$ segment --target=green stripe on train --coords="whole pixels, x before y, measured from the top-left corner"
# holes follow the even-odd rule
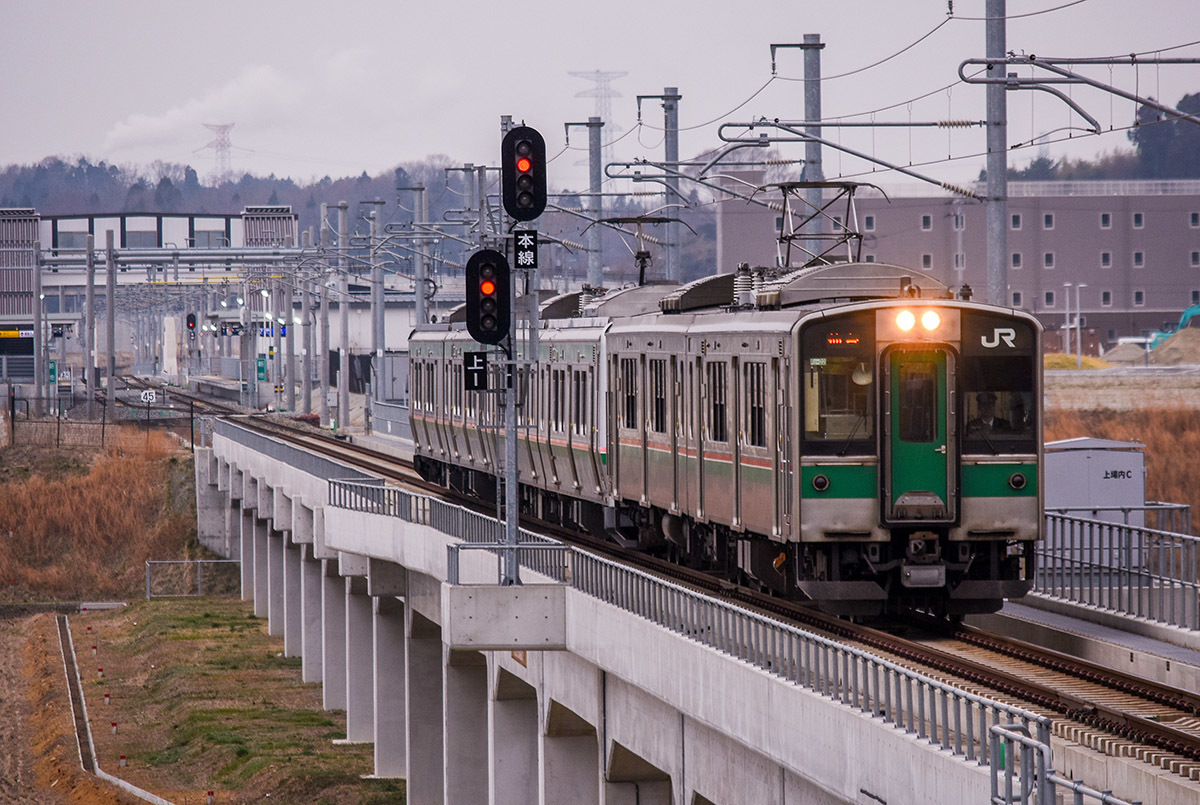
[[[1036,497],[1038,486],[1037,467],[1033,464],[964,464],[961,469],[962,497]],[[1014,489],[1009,480],[1018,473],[1024,476],[1025,484],[1022,489]]]
[[[832,464],[818,466],[806,465],[801,467],[801,497],[810,499],[876,498],[878,494],[878,467],[874,465],[851,465]],[[829,479],[829,487],[823,492],[819,492],[812,486],[812,479],[818,475],[822,475]]]

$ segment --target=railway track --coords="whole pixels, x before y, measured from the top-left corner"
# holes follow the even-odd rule
[[[1200,781],[1200,697],[1065,655],[970,628],[951,629],[944,623],[921,618],[903,626],[907,634],[856,624],[821,613],[814,608],[735,585],[727,580],[531,518],[522,518],[525,527],[751,609],[768,616],[861,647],[957,687],[1052,717],[1055,735],[1107,755],[1134,758],[1193,781]],[[357,467],[415,491],[439,496],[480,512],[494,514],[494,508],[423,481],[408,461],[275,417],[234,413],[230,405],[205,402],[215,414],[226,414],[250,428]],[[196,395],[173,392],[203,403]]]

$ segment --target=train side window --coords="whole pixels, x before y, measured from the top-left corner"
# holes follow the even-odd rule
[[[588,394],[589,394],[587,373],[583,371],[573,371],[573,414],[572,418],[575,435],[586,435],[588,422]]]
[[[727,411],[726,382],[726,364],[719,362],[707,363],[708,407],[708,436],[710,441],[717,442],[728,442],[728,437],[726,415]]]
[[[650,430],[661,434],[666,432],[666,361],[662,359],[654,359],[649,362],[649,378],[651,402],[650,415]]]
[[[744,365],[746,403],[745,408],[746,416],[745,429],[748,445],[758,447],[766,447],[766,391],[765,386],[766,364],[762,362],[749,362]]]
[[[636,429],[638,425],[637,372],[637,359],[623,358],[620,362],[622,404],[622,420],[621,425],[626,428]]]

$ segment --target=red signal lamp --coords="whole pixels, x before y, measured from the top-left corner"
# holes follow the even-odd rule
[[[480,284],[480,292],[484,295],[489,296],[495,293],[496,289],[496,284],[493,280],[485,279]]]
[[[517,160],[516,164],[517,170],[521,173],[526,173],[532,169],[532,161],[527,157],[522,157]]]

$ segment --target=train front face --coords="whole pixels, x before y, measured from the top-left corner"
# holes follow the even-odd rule
[[[827,610],[841,614],[874,614],[912,607],[948,616],[997,610],[1005,598],[1021,598],[1033,584],[1034,546],[1042,530],[1040,325],[1029,315],[1001,308],[944,300],[855,307],[803,323],[800,332],[800,479],[801,545],[797,569],[798,587]]]

